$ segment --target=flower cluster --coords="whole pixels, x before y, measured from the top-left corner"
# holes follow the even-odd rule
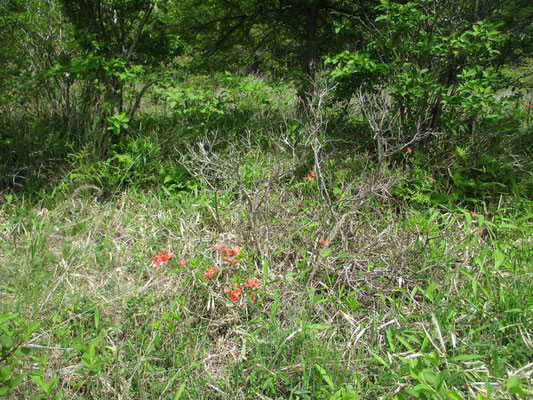
[[[251,300],[256,302],[257,296],[256,291],[261,288],[259,279],[254,278],[250,278],[241,285],[245,286],[242,289],[238,283],[234,283],[232,289],[225,288],[224,293],[229,295],[229,299],[234,302],[238,300],[243,293],[244,289],[245,288],[251,291]],[[238,246],[226,246],[225,244],[219,243],[219,244],[212,246],[219,251],[223,256],[224,261],[234,264],[238,264],[238,260],[232,257],[238,256],[242,249]],[[159,253],[152,257],[152,266],[159,267],[174,258],[174,253],[162,251]],[[203,272],[205,281],[213,279],[218,271],[215,267],[209,267],[208,270]],[[178,267],[182,268],[185,264],[185,260],[181,259],[178,263]]]
[[[204,280],[212,279],[217,271],[215,268],[211,267],[210,267],[207,272],[204,272]]]
[[[161,253],[156,255],[152,258],[154,267],[158,267],[163,264],[167,263],[173,256],[173,254],[169,252],[161,251]]]
[[[254,278],[249,278],[247,282],[243,283],[243,285],[247,288],[256,289],[260,289],[260,282],[258,279]]]
[[[230,300],[235,301],[239,298],[242,293],[242,290],[237,283],[234,283],[233,289],[224,289],[224,293],[230,294]],[[249,278],[248,281],[243,283],[243,286],[254,291],[260,289],[260,281],[255,278]],[[251,299],[254,302],[257,298],[255,292],[252,292]]]
[[[239,288],[237,283],[234,283],[233,288],[233,290],[229,289],[224,289],[224,293],[228,294],[229,292],[230,294],[230,300],[235,301],[238,299],[242,292],[242,289]]]
[[[309,171],[311,172],[306,176],[305,181],[310,181],[314,180],[315,176],[316,176],[314,172],[313,171]]]
[[[260,288],[260,283],[258,279],[254,278],[249,278],[247,282],[243,283],[244,286],[253,290],[259,290]],[[256,299],[257,298],[255,293],[252,293],[251,298],[252,301],[255,301]]]
[[[237,264],[239,260],[229,257],[235,256],[239,254],[241,250],[241,248],[237,246],[234,246],[228,247],[224,244],[218,243],[220,244],[215,245],[214,248],[219,250],[220,252],[221,253],[225,255],[223,259],[224,261],[234,263],[232,264]]]

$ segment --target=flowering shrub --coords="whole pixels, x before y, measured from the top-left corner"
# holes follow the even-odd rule
[[[238,264],[239,260],[233,257],[238,256],[241,252],[241,247],[237,246],[228,246],[222,243],[219,243],[213,246],[222,256],[222,260],[231,264]],[[256,278],[248,278],[248,280],[242,284],[244,287],[252,292],[250,297],[251,301],[257,301],[257,296],[256,291],[261,289],[260,281]],[[174,254],[170,252],[160,251],[162,252],[152,257],[152,267],[158,267],[166,263],[174,257]],[[229,299],[234,302],[238,300],[243,293],[243,288],[240,287],[239,283],[233,283],[233,289],[226,288],[223,290],[225,294],[229,294]],[[213,279],[218,270],[212,266],[203,272],[203,280],[206,281]],[[178,263],[178,267],[182,269],[185,265],[185,260],[181,259]],[[177,270],[172,271],[176,272]]]

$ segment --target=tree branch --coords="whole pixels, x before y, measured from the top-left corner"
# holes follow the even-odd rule
[[[151,3],[145,14],[140,22],[140,23],[133,41],[126,55],[126,59],[129,61],[137,44],[143,29],[154,7],[154,3]]]

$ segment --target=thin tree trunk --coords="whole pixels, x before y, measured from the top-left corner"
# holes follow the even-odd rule
[[[304,113],[308,110],[313,100],[312,87],[311,83],[312,83],[315,77],[316,67],[318,61],[319,47],[319,42],[317,34],[318,28],[318,19],[320,10],[323,5],[323,0],[313,0],[310,6],[305,9],[306,22],[305,23],[305,49],[302,56],[302,80],[298,95],[299,97],[300,111]]]

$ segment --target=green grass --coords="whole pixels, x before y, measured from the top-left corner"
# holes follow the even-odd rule
[[[303,181],[308,169],[283,146],[260,154],[252,143],[225,153],[212,172],[198,167],[198,157],[188,164],[189,171],[199,183],[195,192],[177,194],[129,189],[104,198],[99,190],[66,184],[63,190],[30,204],[21,197],[5,195],[0,211],[0,286],[2,314],[18,315],[2,324],[3,383],[25,373],[16,387],[6,393],[7,398],[140,399],[369,399],[389,398],[450,399],[521,398],[530,389],[532,343],[532,203],[502,199],[498,208],[491,212],[411,206],[397,207],[388,193],[398,177],[366,166],[364,162],[340,164],[324,160],[321,172],[331,203],[325,202],[316,181]],[[248,288],[234,303],[224,291],[255,276],[262,283],[255,303]],[[214,245],[222,243],[241,246],[237,264],[227,263]],[[159,268],[151,267],[151,258],[162,250],[174,252],[175,258]],[[24,336],[24,328],[33,321],[40,323],[36,331]],[[203,280],[209,267],[218,269],[212,280]],[[21,348],[9,355],[9,350],[22,341]],[[183,257],[184,267],[176,265]]]

